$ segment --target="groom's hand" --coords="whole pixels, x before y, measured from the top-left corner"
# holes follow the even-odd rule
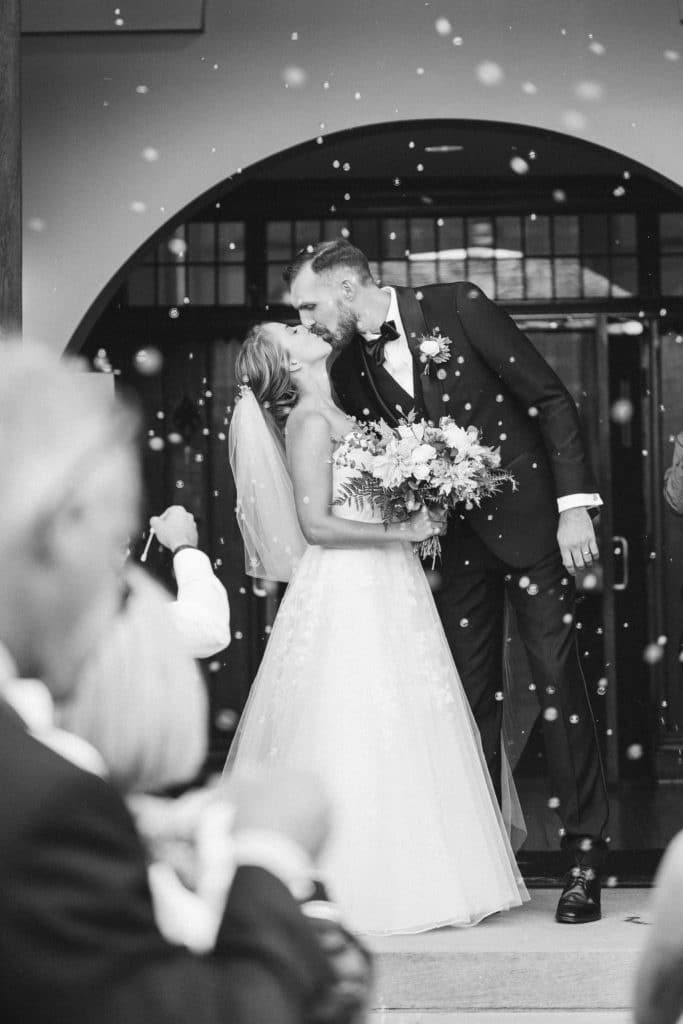
[[[562,561],[567,571],[573,576],[578,569],[589,568],[599,557],[599,551],[592,521],[585,506],[566,510],[560,513],[557,534],[557,539],[561,554]]]

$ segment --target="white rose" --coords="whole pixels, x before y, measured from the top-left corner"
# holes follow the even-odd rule
[[[430,466],[426,463],[417,463],[412,468],[412,476],[419,481],[425,481],[430,475]]]
[[[437,453],[434,447],[428,444],[420,444],[413,450],[411,457],[411,461],[418,464],[428,462],[434,459]]]
[[[439,354],[441,349],[439,342],[434,339],[424,339],[420,345],[420,352],[429,358],[431,358]]]

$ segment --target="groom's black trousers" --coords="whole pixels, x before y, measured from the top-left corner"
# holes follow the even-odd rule
[[[591,849],[578,857],[584,865],[598,867],[604,858],[604,836],[608,815],[608,800],[595,725],[578,654],[574,623],[575,585],[566,571],[557,549],[532,566],[521,569],[508,566],[489,551],[473,531],[463,524],[464,529],[443,539],[441,583],[434,596],[455,661],[481,734],[484,754],[497,792],[500,788],[503,673],[502,666],[504,601],[506,593],[515,613],[543,716],[542,723],[552,794],[559,799],[559,814],[564,827],[563,848],[578,852],[585,837],[594,841]]]

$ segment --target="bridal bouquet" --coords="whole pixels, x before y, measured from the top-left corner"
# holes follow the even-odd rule
[[[359,425],[341,443],[332,456],[335,465],[356,470],[355,475],[340,486],[334,505],[349,503],[359,509],[368,503],[380,510],[384,524],[407,520],[411,513],[423,506],[451,513],[461,503],[467,509],[480,505],[482,500],[498,492],[504,483],[509,482],[515,490],[517,484],[510,473],[500,468],[500,450],[482,444],[480,431],[475,426],[461,427],[449,416],[442,417],[436,426],[411,415],[394,428],[382,421]],[[417,548],[421,558],[432,558],[432,566],[441,551],[440,538],[436,536],[420,543]]]

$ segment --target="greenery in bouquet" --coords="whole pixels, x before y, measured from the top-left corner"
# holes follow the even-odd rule
[[[342,442],[333,454],[333,464],[355,470],[355,474],[341,485],[334,501],[335,505],[349,504],[359,510],[368,505],[379,509],[385,526],[391,522],[404,521],[421,506],[450,513],[462,504],[468,510],[498,492],[503,484],[509,483],[516,489],[516,483],[511,474],[500,468],[500,450],[483,444],[480,431],[475,426],[461,427],[449,416],[442,417],[437,425],[418,419],[412,414],[393,429],[383,421],[358,425]],[[441,549],[439,537],[435,537],[418,544],[419,556],[435,560]]]

